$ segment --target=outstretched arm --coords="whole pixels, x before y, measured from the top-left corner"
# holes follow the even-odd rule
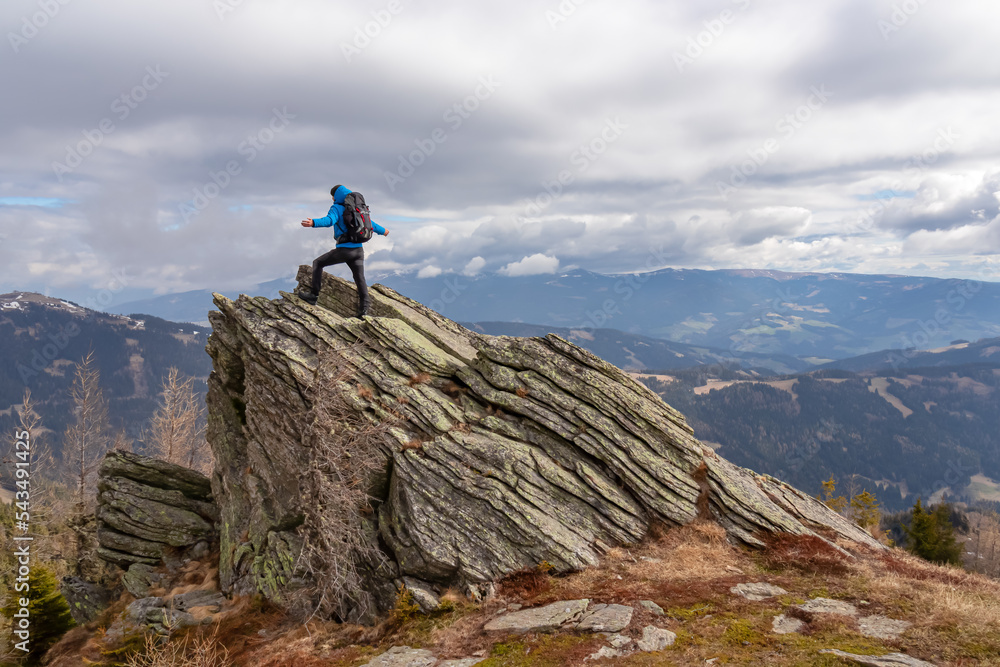
[[[302,227],[308,227],[306,228],[314,227],[314,221],[311,219],[306,219],[301,222]]]
[[[380,235],[386,236],[388,235],[388,231],[376,222],[372,221],[372,225],[373,229],[376,233]]]

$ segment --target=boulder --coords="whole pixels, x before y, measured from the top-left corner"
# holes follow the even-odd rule
[[[568,624],[576,622],[585,612],[589,604],[589,600],[562,601],[539,607],[507,613],[487,623],[484,628],[487,632],[502,632],[520,634],[531,632],[553,632]]]
[[[638,649],[645,652],[657,652],[663,650],[674,643],[676,639],[676,635],[674,632],[654,626],[646,626],[643,630],[643,635],[641,639],[636,642]]]
[[[617,633],[626,628],[631,621],[634,611],[632,607],[623,605],[613,604],[608,605],[599,604],[583,615],[576,629],[582,632],[606,632]]]
[[[697,440],[683,416],[626,373],[560,337],[518,338],[477,334],[382,285],[372,285],[370,317],[355,319],[356,293],[352,284],[327,274],[315,307],[288,293],[279,299],[214,296],[218,310],[208,315],[214,329],[207,346],[214,365],[208,388],[209,440],[217,463],[211,489],[221,508],[221,582],[225,591],[281,599],[287,589],[310,586],[315,574],[297,566],[313,526],[326,524],[312,498],[309,472],[349,434],[382,428],[377,469],[359,480],[370,496],[354,530],[366,546],[356,565],[364,594],[343,595],[340,617],[372,619],[372,613],[393,607],[396,581],[404,576],[463,591],[546,562],[557,574],[595,565],[607,547],[639,543],[656,523],[679,527],[700,518],[719,522],[733,542],[763,547],[765,533],[781,532],[858,543],[872,549],[884,549],[872,537],[813,498],[775,479],[734,466]],[[322,407],[332,403],[349,408],[340,425],[319,432],[314,426]],[[357,480],[349,458],[337,454],[342,463],[326,470],[326,479]],[[304,286],[312,269],[301,267],[298,280]]]
[[[109,592],[102,587],[78,577],[67,576],[62,579],[60,590],[68,604],[72,615],[77,624],[85,624],[95,619],[101,611],[107,607],[109,602]]]
[[[760,601],[780,595],[787,595],[788,592],[780,587],[765,583],[742,583],[730,588],[730,592],[752,601]]]
[[[103,559],[129,569],[134,565],[156,566],[162,564],[167,557],[177,558],[177,552],[196,546],[203,550],[206,543],[215,539],[215,524],[219,516],[218,506],[212,501],[210,480],[198,472],[173,464],[128,452],[110,451],[100,465],[98,481],[97,534],[100,546],[98,553]],[[137,569],[126,583],[132,593],[148,588],[147,570]]]

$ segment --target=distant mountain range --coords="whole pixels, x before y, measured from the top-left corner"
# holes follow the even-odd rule
[[[822,481],[835,477],[843,493],[852,475],[858,484],[857,493],[866,488],[875,493],[889,510],[910,508],[919,496],[926,501],[945,491],[964,500],[1000,500],[1000,445],[1000,354],[983,363],[857,372],[829,370],[779,377],[756,377],[741,371],[713,374],[702,368],[637,377],[687,417],[697,437],[717,448],[720,454],[737,464],[775,476],[809,492],[819,493]],[[947,353],[938,353],[938,360],[948,360]]]
[[[728,459],[762,472],[774,474],[812,492],[831,474],[840,479],[853,473],[880,486],[880,494],[893,509],[911,505],[917,494],[929,495],[946,485],[960,487],[979,474],[978,485],[1000,498],[1000,485],[990,486],[990,479],[1000,479],[1000,424],[997,420],[1000,391],[1000,337],[923,351],[883,351],[840,360],[821,367],[790,355],[726,349],[676,342],[599,327],[572,327],[484,321],[465,326],[492,335],[536,336],[553,332],[626,369],[659,371],[638,376],[688,417],[698,437],[716,445]],[[31,388],[55,449],[72,413],[69,397],[74,365],[91,349],[95,351],[114,426],[137,437],[155,408],[163,377],[171,366],[199,379],[200,389],[212,366],[204,348],[209,330],[199,325],[172,322],[148,315],[132,317],[93,312],[70,302],[29,293],[0,294],[0,429],[13,429],[14,409],[26,388]],[[961,478],[948,472],[949,465],[960,470]]]
[[[370,277],[460,322],[527,323],[566,330],[587,331],[610,328],[636,335],[720,351],[733,358],[750,353],[774,357],[794,357],[815,365],[890,349],[930,349],[948,346],[957,339],[975,340],[1000,336],[1000,283],[886,275],[791,273],[772,271],[730,270],[711,271],[667,269],[646,274],[604,275],[576,269],[559,275],[508,277],[490,273],[472,277],[444,274],[431,278],[417,278],[414,273],[375,274]],[[149,313],[169,319],[203,322],[212,308],[210,291],[196,291],[123,304],[114,310],[120,313]],[[295,283],[288,278],[254,286],[248,293],[275,296],[279,289],[291,291]]]
[[[481,322],[477,323],[463,323],[467,328],[491,335],[520,336],[544,336],[549,333],[554,333],[588,350],[619,367],[628,370],[658,369],[685,369],[703,365],[720,365],[763,370],[775,374],[794,373],[812,368],[811,364],[791,356],[776,354],[758,354],[753,352],[733,354],[726,350],[692,345],[632,334],[612,329],[570,329],[539,325],[504,322]]]
[[[199,325],[168,322],[155,317],[132,318],[90,310],[70,302],[33,293],[9,293],[0,295],[0,427],[11,433],[16,416],[14,409],[21,403],[25,390],[30,389],[45,428],[52,431],[49,443],[57,453],[61,446],[61,436],[73,415],[70,393],[76,366],[90,351],[94,352],[104,394],[109,404],[111,426],[136,438],[155,410],[164,377],[175,366],[186,376],[196,377],[199,391],[203,391],[212,364],[204,349],[210,330]]]

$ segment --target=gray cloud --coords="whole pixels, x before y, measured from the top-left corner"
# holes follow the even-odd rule
[[[614,272],[646,267],[651,247],[680,267],[743,267],[966,275],[995,255],[997,133],[993,121],[1000,66],[988,51],[1000,35],[1000,9],[970,0],[926,4],[887,33],[896,2],[851,0],[686,3],[627,0],[614,6],[586,2],[552,26],[547,11],[559,12],[559,3],[407,3],[385,26],[370,27],[387,3],[342,6],[310,0],[288,4],[244,2],[220,18],[210,3],[70,2],[14,51],[9,34],[19,35],[40,5],[34,0],[9,0],[0,10],[6,40],[0,61],[7,94],[0,115],[0,282],[14,289],[100,284],[113,269],[130,267],[136,287],[164,291],[238,285],[282,275],[330,245],[330,234],[296,227],[299,219],[325,213],[330,185],[340,181],[363,192],[393,234],[369,247],[370,263],[381,268],[451,272],[496,271],[535,256],[557,258],[559,267]],[[913,165],[948,127],[956,136],[930,160]],[[62,207],[11,205],[12,197],[57,198]],[[53,171],[76,151],[89,153],[64,174]],[[288,120],[279,133],[272,129],[276,110]],[[375,35],[365,47],[356,38],[367,27]],[[205,205],[191,216],[189,207],[201,194]],[[678,53],[692,61],[679,69]]]

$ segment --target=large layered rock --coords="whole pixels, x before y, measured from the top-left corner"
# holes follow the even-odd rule
[[[880,549],[870,536],[811,497],[775,480],[732,465],[695,439],[684,417],[622,371],[554,334],[541,338],[492,337],[474,333],[381,285],[372,286],[371,318],[352,318],[357,303],[353,284],[327,275],[316,307],[288,294],[277,300],[241,296],[236,302],[216,294],[208,349],[215,367],[209,382],[209,439],[217,462],[212,487],[221,508],[221,579],[224,590],[241,593],[260,591],[272,597],[309,579],[298,565],[306,517],[314,508],[303,480],[323,441],[307,434],[317,400],[336,393],[371,423],[391,422],[384,446],[384,478],[371,480],[374,513],[359,530],[368,530],[386,558],[371,588],[406,576],[439,585],[470,586],[546,562],[559,572],[594,565],[604,549],[641,541],[653,524],[684,525],[701,517],[719,522],[734,542],[760,546],[766,533],[779,532],[847,540]],[[340,381],[317,380],[320,361],[333,355],[351,372]],[[308,280],[308,267],[301,267],[299,281]]]
[[[163,461],[127,452],[113,451],[107,454],[99,470],[97,519],[98,523],[99,556],[132,572],[150,571],[168,557],[178,557],[187,550],[195,549],[207,553],[208,546],[214,539],[219,510],[213,500],[210,480],[196,471]]]

